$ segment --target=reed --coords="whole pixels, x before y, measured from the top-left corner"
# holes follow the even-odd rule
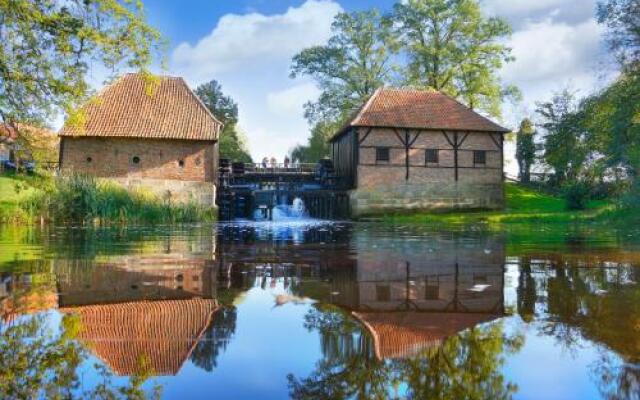
[[[96,225],[146,225],[203,222],[215,220],[215,210],[192,203],[170,203],[142,190],[129,191],[115,184],[99,180],[87,175],[72,175],[55,178],[52,186],[36,192],[19,202],[19,210],[29,220],[43,220],[59,224]]]

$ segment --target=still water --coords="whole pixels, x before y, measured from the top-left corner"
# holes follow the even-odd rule
[[[640,389],[640,236],[637,231],[614,231],[585,227],[552,227],[494,232],[481,227],[442,231],[425,227],[293,221],[244,223],[164,229],[93,230],[65,228],[35,230],[0,229],[0,398],[73,398],[276,399],[411,398],[424,399],[639,399]]]

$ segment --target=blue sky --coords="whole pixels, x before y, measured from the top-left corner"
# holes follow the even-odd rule
[[[292,79],[288,77],[291,57],[305,47],[324,43],[330,35],[330,25],[335,13],[375,7],[383,11],[390,11],[394,2],[390,0],[363,1],[359,0],[183,0],[179,1],[145,1],[148,22],[160,30],[169,42],[168,70],[155,72],[182,76],[193,86],[215,78],[240,105],[240,126],[248,138],[249,149],[255,159],[273,155],[280,159],[297,143],[305,143],[309,127],[303,117],[302,105],[319,94],[312,81],[306,78]],[[512,24],[515,33],[506,43],[513,48],[516,61],[507,65],[500,73],[503,82],[520,86],[524,96],[521,104],[505,104],[505,117],[501,123],[513,128],[521,118],[533,114],[535,102],[549,98],[553,92],[568,86],[585,95],[606,83],[613,73],[607,60],[602,41],[602,28],[594,20],[595,0],[481,0],[485,14],[502,16]],[[510,146],[507,165],[512,168]]]

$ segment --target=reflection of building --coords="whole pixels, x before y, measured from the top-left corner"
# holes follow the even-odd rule
[[[61,313],[79,315],[81,323],[79,339],[117,375],[132,375],[144,369],[154,375],[175,375],[194,349],[203,333],[209,325],[218,306],[216,295],[216,267],[212,258],[202,257],[173,249],[164,254],[157,253],[111,257],[107,260],[99,262],[80,260],[58,262],[57,266]]]
[[[104,362],[118,375],[131,375],[139,372],[143,365],[154,375],[175,375],[188,357],[202,334],[209,324],[217,305],[216,299],[190,299],[188,300],[146,301],[62,308],[60,312],[77,314],[81,317],[82,327],[79,339],[86,343],[94,354]]]
[[[70,265],[58,274],[58,282],[61,306],[112,303],[141,300],[184,299],[199,297],[215,298],[216,280],[215,268],[212,261],[200,259],[183,259],[164,255],[157,256],[131,257],[117,261],[89,264],[81,262],[77,265]]]

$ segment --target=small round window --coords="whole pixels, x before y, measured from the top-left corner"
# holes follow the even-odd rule
[[[199,157],[197,157],[195,161],[195,163],[198,167],[201,163],[201,158]]]
[[[87,157],[86,160],[87,163],[91,163],[92,161],[92,157]]]
[[[132,162],[135,164],[139,164],[140,162],[140,158],[138,156],[134,156],[132,159]]]
[[[185,163],[184,160],[179,160],[178,163],[179,167],[184,167]]]

